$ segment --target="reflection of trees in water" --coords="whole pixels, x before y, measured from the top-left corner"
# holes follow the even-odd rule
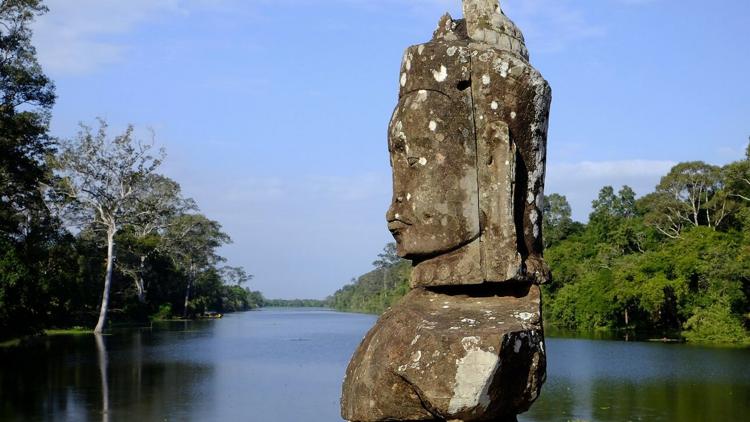
[[[135,330],[97,338],[93,335],[45,337],[21,348],[0,350],[0,420],[9,422],[34,420],[53,421],[76,420],[161,420],[178,412],[177,420],[190,413],[192,408],[211,400],[211,391],[202,391],[213,375],[213,368],[208,365],[194,364],[186,360],[171,360],[170,353],[177,344],[155,351],[153,346],[159,346],[161,340],[153,338],[149,333]]]
[[[103,336],[100,332],[94,335],[96,340],[98,359],[98,363],[101,381],[102,413],[102,422],[109,422],[109,414],[110,410],[109,405],[109,386],[107,374],[108,359],[106,347],[104,343]]]
[[[521,422],[532,421],[541,422],[582,419],[593,422],[619,422],[629,420],[699,422],[714,420],[735,420],[735,416],[750,413],[750,383],[743,385],[716,384],[711,382],[669,381],[660,382],[652,380],[641,382],[599,379],[589,383],[582,384],[567,380],[556,380],[545,385],[541,397],[532,407],[530,411],[519,418]]]

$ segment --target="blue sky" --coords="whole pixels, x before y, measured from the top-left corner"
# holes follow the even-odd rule
[[[195,198],[206,215],[221,222],[235,242],[222,250],[231,265],[240,265],[256,276],[251,285],[269,297],[324,297],[369,268],[377,253],[390,238],[384,219],[391,192],[385,130],[397,97],[399,63],[405,47],[428,40],[440,16],[446,11],[460,17],[460,0],[46,0],[51,12],[37,22],[35,38],[41,63],[57,85],[58,99],[51,128],[55,136],[72,137],[79,122],[93,123],[96,116],[106,117],[115,132],[131,122],[143,132],[150,126],[169,154],[162,171],[182,184],[185,194]],[[743,0],[696,1],[684,0],[506,0],[502,7],[525,33],[532,61],[553,86],[553,100],[549,136],[547,191],[567,195],[577,219],[584,220],[601,185],[628,185],[645,195],[674,163],[695,159],[721,164],[741,158],[750,132],[750,48],[750,2]]]

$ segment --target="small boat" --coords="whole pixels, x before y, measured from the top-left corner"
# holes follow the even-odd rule
[[[219,319],[223,317],[223,314],[213,311],[206,311],[203,316],[204,318],[213,319]]]

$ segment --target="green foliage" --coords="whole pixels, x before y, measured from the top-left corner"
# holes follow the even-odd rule
[[[149,316],[166,317],[184,309],[195,313],[211,310],[226,312],[256,308],[265,303],[262,295],[241,285],[252,278],[242,268],[232,268],[222,273],[216,266],[224,259],[215,252],[219,246],[229,241],[219,224],[196,212],[194,201],[181,197],[179,184],[155,172],[163,156],[163,151],[151,155],[151,144],[134,141],[132,127],[112,139],[106,137],[106,123],[102,121],[98,131],[83,127],[77,138],[54,144],[48,135],[50,112],[55,100],[54,85],[44,74],[37,61],[30,28],[34,18],[47,10],[40,0],[1,0],[0,5],[0,185],[0,339],[38,333],[50,327],[93,326],[102,298],[101,280],[105,278],[107,251],[98,230],[109,228],[118,252],[112,275],[110,302],[114,323],[147,321]],[[79,229],[76,236],[67,231],[48,208],[67,210],[65,214]],[[57,169],[57,178],[50,172]]]
[[[581,231],[554,244],[547,250],[545,256],[553,272],[553,281],[544,287],[546,322],[563,327],[578,330],[630,328],[669,336],[679,332],[690,342],[730,343],[745,344],[748,340],[748,317],[750,309],[750,246],[749,203],[732,199],[725,187],[735,186],[728,177],[738,179],[744,160],[721,169],[698,162],[678,164],[660,183],[655,192],[636,201],[632,190],[625,187],[616,195],[612,187],[604,187],[594,202],[590,221]]]
[[[36,59],[36,51],[31,43],[32,35],[30,27],[35,17],[44,13],[47,9],[37,0],[5,0],[0,3],[0,108],[0,194],[0,234],[13,237],[21,235],[25,227],[37,223],[38,218],[44,219],[45,213],[38,185],[48,179],[47,169],[43,160],[44,156],[50,153],[52,145],[47,132],[51,109],[55,102],[54,85],[44,74]]]
[[[384,247],[383,252],[378,255],[379,259],[372,263],[377,268],[356,279],[352,279],[351,283],[334,293],[327,301],[330,307],[338,310],[367,313],[381,313],[386,309],[394,304],[408,292],[411,267],[410,262],[397,257],[395,250],[395,244],[389,243]]]
[[[695,309],[692,315],[686,322],[684,336],[689,341],[699,343],[750,345],[750,337],[744,327],[740,318],[735,314],[731,312],[731,307],[726,299],[720,299],[704,307],[699,307]]]
[[[159,307],[158,311],[151,316],[151,320],[166,320],[171,318],[173,314],[172,307],[171,303],[165,303]]]
[[[554,193],[544,197],[543,218],[543,230],[545,247],[547,248],[560,242],[575,232],[576,226],[571,216],[572,212],[571,208],[565,196]]]

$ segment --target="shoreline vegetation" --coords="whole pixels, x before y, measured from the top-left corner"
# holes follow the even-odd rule
[[[45,75],[37,60],[31,28],[35,18],[49,11],[41,0],[6,0],[0,10],[0,51],[3,56],[0,93],[0,298],[0,341],[42,334],[58,334],[92,330],[98,333],[112,326],[175,318],[195,318],[207,312],[224,313],[258,308],[265,301],[261,294],[245,286],[253,277],[240,267],[229,267],[217,250],[232,240],[219,223],[202,214],[195,200],[183,196],[179,183],[159,173],[166,152],[156,145],[153,135],[142,141],[132,125],[112,136],[106,122],[100,118],[96,129],[81,123],[77,136],[56,139],[48,133],[56,97],[54,82]]]
[[[603,187],[594,201],[588,223],[574,222],[566,197],[555,193],[545,197],[543,228],[546,249],[545,258],[552,271],[553,280],[542,287],[544,296],[543,307],[546,326],[579,333],[615,332],[623,337],[666,342],[683,341],[693,344],[724,345],[750,347],[750,143],[743,158],[724,166],[716,166],[697,161],[676,164],[662,179],[652,192],[639,198],[629,186],[617,190],[610,186]],[[411,265],[396,256],[394,245],[389,243],[374,263],[375,269],[351,281],[328,298],[329,305],[336,310],[380,314],[407,292]]]

